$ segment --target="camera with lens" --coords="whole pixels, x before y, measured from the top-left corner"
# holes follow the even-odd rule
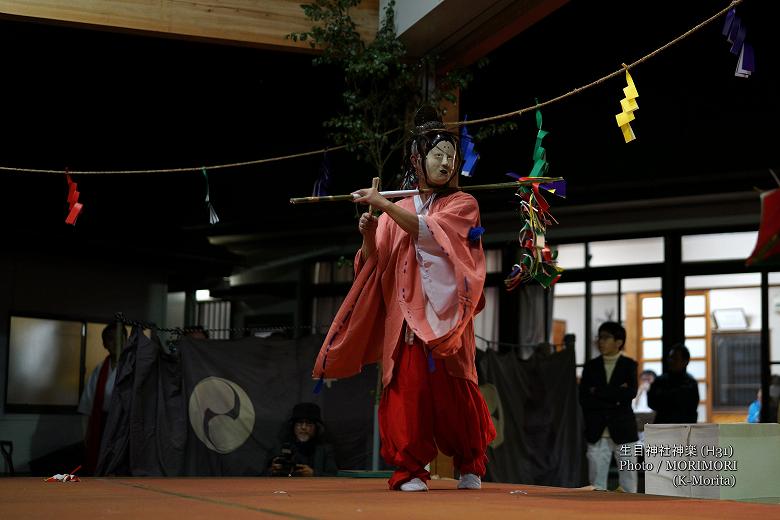
[[[294,459],[294,454],[292,444],[286,443],[282,445],[279,456],[275,457],[273,463],[278,466],[272,470],[272,476],[293,476],[296,466]]]

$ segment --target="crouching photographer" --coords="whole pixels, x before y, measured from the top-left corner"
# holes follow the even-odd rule
[[[270,452],[272,456],[269,466],[268,471],[271,476],[309,477],[316,476],[335,476],[337,472],[333,446],[325,441],[325,429],[321,419],[320,407],[314,403],[300,403],[294,406],[291,417],[283,426],[280,433],[278,445]]]

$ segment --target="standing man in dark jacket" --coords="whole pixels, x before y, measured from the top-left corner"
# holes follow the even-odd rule
[[[623,491],[635,493],[637,488],[637,476],[635,468],[634,444],[638,439],[636,422],[632,407],[632,401],[637,393],[637,362],[621,354],[626,336],[625,328],[615,322],[605,322],[598,328],[598,346],[602,355],[587,362],[584,367],[579,387],[579,398],[585,421],[590,484],[597,489],[606,490],[608,473],[613,453],[618,465],[620,486]]]
[[[655,380],[648,391],[648,406],[657,412],[654,422],[656,424],[684,424],[697,422],[699,401],[698,382],[685,371],[690,360],[690,352],[683,344],[676,344],[669,350],[667,371]]]

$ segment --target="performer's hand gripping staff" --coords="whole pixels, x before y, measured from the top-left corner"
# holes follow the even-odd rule
[[[363,243],[361,247],[362,256],[364,260],[369,258],[375,251],[375,235],[378,221],[378,217],[373,214],[375,206],[374,202],[379,202],[381,206],[381,201],[389,202],[378,193],[381,178],[375,177],[372,182],[372,188],[365,190],[358,190],[361,192],[369,192],[359,198],[354,198],[355,202],[369,203],[369,210],[361,215],[359,222],[359,231],[363,238]]]
[[[419,221],[417,215],[389,201],[382,192],[377,191],[379,179],[375,178],[372,188],[358,190],[353,193],[355,203],[369,204],[369,212],[363,214],[360,220],[359,228],[364,240],[363,258],[367,259],[373,252],[373,239],[376,229],[377,217],[372,214],[373,209],[386,213],[405,231],[415,238],[419,235]],[[366,241],[366,235],[371,237],[367,245]],[[412,190],[417,194],[417,190]]]

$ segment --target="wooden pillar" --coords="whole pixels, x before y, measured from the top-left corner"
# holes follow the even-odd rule
[[[638,294],[635,293],[625,294],[626,304],[626,309],[624,326],[626,330],[626,337],[624,349],[624,354],[640,363],[639,348],[639,343],[640,333],[639,326],[641,325]],[[641,362],[638,367],[641,372]]]
[[[663,342],[663,362],[664,372],[666,372],[668,353],[675,344],[684,342],[685,337],[684,330],[684,300],[685,296],[684,281],[681,271],[682,256],[681,235],[671,232],[665,239],[664,275],[662,281],[662,289],[663,307],[662,312],[663,320],[662,324]]]

